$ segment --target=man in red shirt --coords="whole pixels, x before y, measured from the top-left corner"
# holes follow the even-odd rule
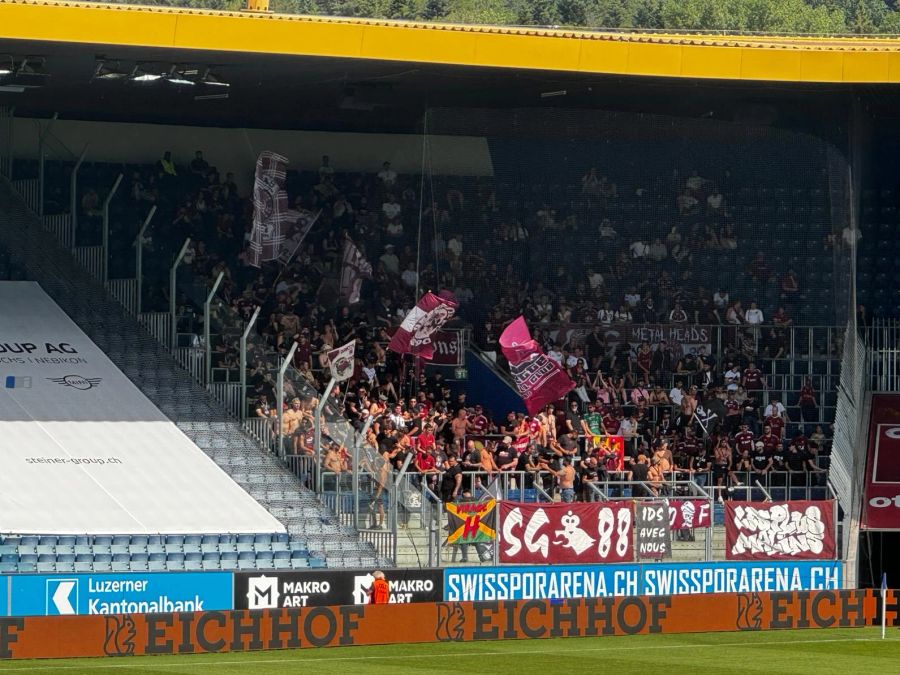
[[[764,428],[764,432],[759,441],[763,443],[766,452],[771,455],[775,450],[781,446],[781,441],[780,437],[772,432],[772,427],[767,423]]]
[[[745,452],[752,453],[754,449],[754,437],[747,424],[741,424],[738,433],[736,433],[734,438],[736,451],[740,454]]]
[[[785,423],[783,417],[777,414],[771,414],[764,419],[764,426],[770,428],[772,433],[780,440],[784,438],[784,429]]]
[[[474,414],[469,418],[468,423],[467,430],[470,435],[477,437],[482,437],[488,433],[490,425],[488,418],[484,415],[482,405],[475,405]]]
[[[742,384],[745,390],[750,391],[759,391],[764,388],[762,372],[757,368],[754,362],[750,362],[747,368],[743,371]]]

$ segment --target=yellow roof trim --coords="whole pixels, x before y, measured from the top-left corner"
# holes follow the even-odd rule
[[[0,0],[0,38],[76,43],[383,60],[605,74],[799,82],[891,83],[900,81],[900,39],[887,37],[832,37],[637,33],[420,23],[328,17],[267,14],[45,0]]]

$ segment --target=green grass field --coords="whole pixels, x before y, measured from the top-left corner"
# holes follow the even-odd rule
[[[208,655],[0,662],[0,673],[31,672],[65,674],[111,672],[174,674],[236,672],[248,674],[277,673],[425,673],[564,673],[568,672],[629,674],[672,673],[755,673],[768,674],[797,673],[858,675],[864,673],[890,674],[900,672],[900,630],[889,629],[886,641],[880,640],[880,628],[834,630],[811,630],[558,639],[338,648]]]

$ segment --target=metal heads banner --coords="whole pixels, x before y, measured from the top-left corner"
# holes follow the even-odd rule
[[[0,658],[9,659],[214,653],[272,649],[493,640],[615,636],[639,634],[738,631],[809,628],[862,627],[876,623],[879,601],[872,590],[759,593],[543,600],[421,603],[417,604],[293,608],[256,611],[223,611],[103,616],[0,618]],[[897,623],[897,602],[894,591],[887,591],[886,618],[889,625]]]
[[[669,508],[665,501],[643,501],[635,503],[635,523],[638,557],[658,559],[671,556],[671,537]]]
[[[445,507],[448,514],[449,528],[447,543],[451,545],[464,545],[478,543],[490,543],[496,539],[496,500],[491,499],[483,502],[474,502],[446,503]]]
[[[304,570],[300,571],[266,571],[238,573],[234,577],[234,607],[238,609],[275,609],[279,608],[367,604],[369,600],[367,592],[375,579],[369,570]],[[401,604],[439,601],[443,596],[443,571],[430,569],[384,569],[389,586],[391,604]]]
[[[758,560],[835,559],[834,501],[796,501],[775,503],[741,502],[728,501],[725,506],[726,548],[726,558],[732,560]]]
[[[501,502],[500,562],[531,564],[630,562],[634,559],[632,535],[634,529],[632,502],[607,502],[560,504],[533,504]]]

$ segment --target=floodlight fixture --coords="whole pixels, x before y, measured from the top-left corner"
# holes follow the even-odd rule
[[[109,61],[102,59],[97,61],[92,80],[115,81],[124,79],[129,77],[129,73],[121,69],[118,61]]]

